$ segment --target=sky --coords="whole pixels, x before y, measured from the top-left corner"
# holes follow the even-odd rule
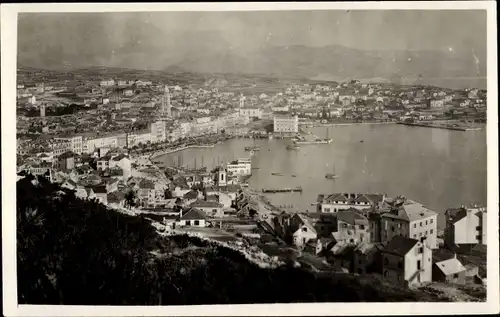
[[[486,11],[399,11],[395,10],[365,11],[324,10],[318,11],[217,12],[151,13],[115,14],[118,20],[131,18],[145,20],[163,30],[217,30],[229,42],[238,46],[258,46],[268,42],[280,45],[297,45],[320,46],[336,44],[356,48],[371,50],[387,50],[395,49],[406,50],[475,49],[481,51],[486,50]]]

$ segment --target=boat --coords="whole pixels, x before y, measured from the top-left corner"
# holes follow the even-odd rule
[[[338,177],[338,176],[332,173],[327,173],[325,176],[325,178],[330,179],[337,179]]]
[[[364,141],[365,140],[360,140],[360,143],[363,143]]]
[[[245,149],[245,151],[259,151],[260,149],[260,147],[254,146],[246,146]]]
[[[283,174],[281,173],[271,173],[271,175],[276,176],[283,176]]]
[[[335,173],[335,167],[333,167],[333,172],[331,173],[327,173],[325,176],[326,179],[330,179],[333,180],[338,178],[338,177]]]
[[[296,175],[291,175],[292,177],[296,177]]]
[[[286,146],[287,150],[296,150],[300,149],[300,146],[299,146],[295,144],[290,144]]]
[[[254,142],[253,146],[247,146],[245,147],[245,151],[259,151],[260,149],[260,147],[256,146],[255,142],[255,138],[254,140]]]

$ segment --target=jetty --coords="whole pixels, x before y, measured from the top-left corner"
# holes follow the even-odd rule
[[[292,192],[290,193],[297,192],[302,192],[302,187],[298,186],[300,187],[292,188],[263,188],[262,191],[264,193],[285,193]]]

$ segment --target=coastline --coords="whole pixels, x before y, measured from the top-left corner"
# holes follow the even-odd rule
[[[166,155],[177,152],[193,148],[211,148],[215,147],[216,144],[213,144],[209,145],[194,145],[186,146],[174,149],[168,150],[163,150],[157,151],[150,155],[149,158],[150,160],[156,158],[160,156]]]

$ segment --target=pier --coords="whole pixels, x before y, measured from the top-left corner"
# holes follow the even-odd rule
[[[398,122],[398,124],[400,124],[410,126],[423,127],[434,128],[451,130],[460,131],[478,131],[484,129],[480,127],[464,127],[441,124],[423,123],[416,123],[402,122]]]
[[[290,193],[297,192],[302,192],[302,187],[298,187],[294,188],[263,188],[262,191],[264,193],[287,193],[292,192]]]

